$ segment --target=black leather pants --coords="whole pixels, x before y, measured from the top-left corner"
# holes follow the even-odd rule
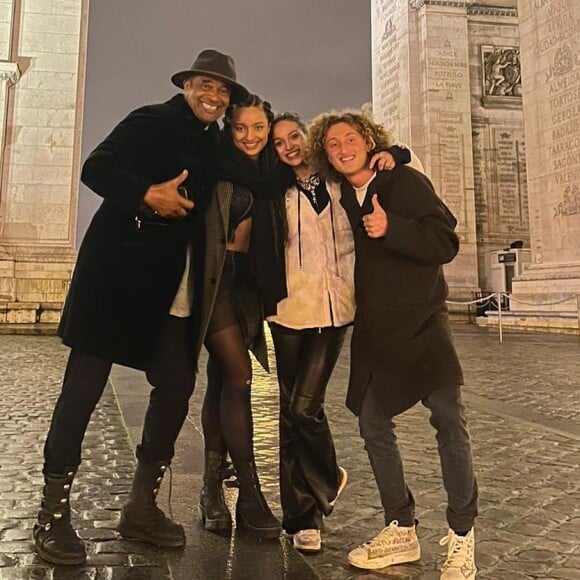
[[[297,331],[274,324],[270,324],[275,350],[280,391],[280,480],[283,515],[283,527],[289,533],[294,533],[302,529],[320,528],[321,516],[330,514],[332,507],[328,504],[336,497],[339,481],[339,474],[334,445],[324,407],[324,401],[328,382],[344,341],[346,327],[336,328],[309,329]]]

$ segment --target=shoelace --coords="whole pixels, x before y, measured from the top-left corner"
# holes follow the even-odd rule
[[[173,515],[171,502],[172,494],[172,470],[171,465],[167,465],[167,469],[169,472],[169,480],[168,501],[168,508],[171,520],[175,520]]]
[[[161,484],[161,482],[167,470],[169,473],[169,478],[168,501],[168,509],[170,516],[171,520],[173,520],[172,503],[171,505],[172,493],[172,469],[170,464],[164,466],[166,468],[161,470],[161,474],[157,480],[158,487],[153,490],[154,504],[155,508],[161,513],[163,513],[157,505],[157,497]]]
[[[459,536],[449,533],[448,535],[443,537],[439,542],[442,547],[448,545],[448,550],[447,563],[450,563],[451,560],[457,557],[462,557],[462,565],[469,554],[469,544],[467,537]]]
[[[394,519],[389,525],[385,532],[380,534],[376,537],[369,541],[364,544],[365,547],[375,547],[382,546],[388,543],[396,533],[398,530],[398,521]]]

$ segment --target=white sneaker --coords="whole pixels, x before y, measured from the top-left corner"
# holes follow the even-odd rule
[[[447,545],[448,549],[446,560],[441,569],[441,573],[440,580],[474,580],[476,576],[475,555],[475,546],[474,529],[472,528],[466,536],[460,536],[450,529],[447,535],[439,541],[441,546]]]
[[[344,489],[346,485],[348,480],[348,476],[347,472],[343,467],[339,467],[339,472],[340,470],[341,477],[336,497],[331,501],[330,500],[329,505],[333,507]]]
[[[421,555],[420,547],[416,533],[415,526],[407,527],[399,527],[398,521],[394,520],[370,541],[351,551],[348,556],[348,562],[352,565],[364,569],[378,569],[393,565],[419,560]]]
[[[295,533],[293,537],[293,544],[294,548],[301,552],[313,553],[320,552],[322,545],[320,529],[304,529],[306,530],[301,530]]]

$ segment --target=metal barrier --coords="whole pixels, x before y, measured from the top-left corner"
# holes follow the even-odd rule
[[[483,305],[492,304],[492,298],[496,300],[498,316],[498,322],[499,342],[503,344],[503,327],[502,322],[503,298],[506,298],[509,305],[512,301],[518,303],[528,306],[552,306],[557,305],[574,300],[576,303],[578,330],[579,338],[580,336],[580,295],[575,295],[553,302],[531,303],[518,299],[514,299],[509,293],[503,292],[492,292],[488,296],[466,302],[458,301],[446,301],[447,304],[460,305],[469,306],[474,304]]]

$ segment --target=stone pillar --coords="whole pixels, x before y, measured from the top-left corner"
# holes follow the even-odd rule
[[[0,62],[0,169],[3,165],[3,161],[5,148],[5,131],[7,111],[8,95],[10,88],[14,86],[20,78],[20,70],[16,62]],[[6,303],[14,300],[15,292],[14,262],[11,257],[0,245],[0,323],[4,321],[2,311],[4,309],[4,318],[6,309],[1,307],[2,303]],[[1,226],[2,215],[0,212],[0,224]]]
[[[469,58],[468,20],[467,9],[471,0],[436,1],[430,0],[410,0],[406,2],[375,0],[373,8],[373,108],[376,118],[395,130],[400,139],[410,145],[420,158],[437,191],[458,219],[457,232],[461,241],[461,250],[454,262],[445,268],[452,298],[471,298],[472,292],[479,289],[478,278],[471,123],[471,96]]]
[[[479,272],[479,281],[483,290],[501,290],[497,286],[498,280],[491,281],[492,255],[497,261],[497,254],[491,253],[508,248],[515,241],[521,242],[525,250],[517,256],[519,260],[524,253],[526,261],[530,255],[528,198],[527,189],[523,113],[522,103],[519,34],[516,0],[511,0],[510,6],[484,5],[479,1],[468,8],[469,26],[471,81],[471,105],[475,195]],[[506,278],[505,289],[511,290]]]
[[[580,2],[576,0],[519,0],[519,11],[524,112],[532,256],[532,265],[513,283],[514,297],[511,307],[521,311],[577,311],[576,296],[580,294]]]
[[[74,249],[79,176],[88,0],[77,2],[58,0],[26,3],[18,0],[9,3],[1,1],[11,15],[10,26],[0,27],[0,46],[8,46],[7,62],[0,63],[0,96],[3,100],[0,132],[2,136],[0,162],[0,323],[57,322],[66,293],[76,255]]]
[[[386,2],[382,0],[373,0],[371,27],[372,33],[372,106],[374,117],[388,128],[396,133],[397,138],[408,144],[413,140],[411,134],[411,106],[408,91],[411,80],[409,48],[414,39],[409,28],[409,6],[407,2]],[[419,155],[418,147],[413,143],[414,150]]]

